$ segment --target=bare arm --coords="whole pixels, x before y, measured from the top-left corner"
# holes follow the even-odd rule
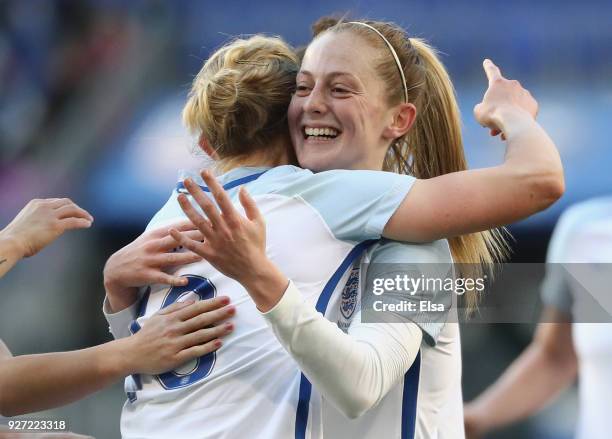
[[[176,303],[162,310],[146,322],[138,333],[133,336],[94,347],[76,351],[22,356],[0,359],[0,413],[6,417],[51,408],[72,402],[95,392],[132,373],[158,374],[174,368],[194,358],[202,356],[219,348],[221,344],[220,338],[233,330],[231,325],[221,325],[209,328],[210,324],[228,316],[225,308],[217,309],[229,302],[226,296],[205,301]]]
[[[10,237],[3,237],[0,231],[0,278],[4,276],[8,271],[10,271],[17,262],[22,259],[22,255],[18,244],[14,238]]]
[[[124,358],[121,354],[122,346],[115,341],[99,346],[78,351],[35,355],[18,356],[0,363],[0,413],[5,416],[12,416],[62,405],[74,401],[103,388],[129,373],[123,362]]]
[[[514,222],[545,209],[564,193],[563,169],[558,152],[552,140],[536,121],[537,103],[518,82],[505,79],[494,64],[485,62],[485,71],[489,79],[489,87],[481,103],[476,106],[474,112],[478,122],[495,132],[501,132],[507,143],[504,163],[495,167],[451,173],[425,180],[417,180],[399,208],[387,224],[383,233],[385,237],[402,241],[423,242],[486,230]]]
[[[466,431],[473,437],[477,437],[493,429],[499,428],[532,415],[541,409],[557,395],[574,381],[577,371],[577,359],[574,349],[571,334],[571,324],[565,316],[552,308],[546,308],[546,321],[565,321],[561,323],[540,323],[531,344],[495,383],[476,399],[465,406]],[[524,397],[529,393],[529,398]]]

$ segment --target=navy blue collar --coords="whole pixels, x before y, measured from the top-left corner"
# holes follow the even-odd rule
[[[239,168],[226,173],[220,178],[227,180],[234,175],[231,174],[244,174],[244,171],[251,172],[256,171],[260,172],[251,173],[245,176],[229,181],[222,186],[226,191],[241,185],[248,183],[257,179],[262,175],[267,172],[270,168]],[[185,187],[183,181],[177,183],[176,191],[180,193],[189,193]],[[210,193],[210,190],[207,186],[199,185],[202,190]],[[261,169],[265,169],[262,172]]]

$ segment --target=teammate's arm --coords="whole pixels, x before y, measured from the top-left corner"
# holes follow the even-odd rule
[[[413,242],[426,242],[489,229],[514,222],[544,209],[561,197],[564,191],[564,181],[562,165],[558,152],[553,142],[544,130],[535,120],[538,108],[537,102],[517,81],[507,80],[493,63],[486,59],[484,67],[490,84],[482,102],[475,107],[474,112],[477,121],[494,133],[501,133],[507,142],[505,161],[501,166],[450,173],[425,180],[417,180],[398,209],[386,225],[383,235],[390,239]]]
[[[544,317],[538,326],[533,340],[529,346],[497,381],[475,400],[467,404],[464,409],[466,432],[469,438],[476,438],[491,430],[499,428],[533,415],[573,382],[577,373],[577,358],[573,346],[571,331],[571,324],[566,315],[549,306],[544,312]],[[529,398],[524,397],[528,394]]]
[[[67,230],[90,227],[94,218],[86,211],[67,198],[54,198],[52,199],[35,199],[30,201],[19,213],[0,233],[0,277],[4,276],[20,259],[34,255],[57,238]]]
[[[158,374],[170,370],[190,360],[207,354],[221,347],[220,338],[233,330],[226,326],[207,327],[224,317],[222,307],[228,303],[228,297],[218,297],[214,299],[196,302],[188,301],[171,305],[150,318],[134,336],[77,351],[0,358],[0,415],[10,416],[47,409],[72,402],[99,390],[132,373]]]

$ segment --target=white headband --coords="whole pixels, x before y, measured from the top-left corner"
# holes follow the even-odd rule
[[[398,56],[395,50],[391,44],[386,38],[383,34],[374,27],[366,23],[360,22],[356,22],[352,21],[347,23],[352,24],[356,24],[364,26],[372,30],[378,34],[384,41],[387,45],[391,52],[393,56],[401,76],[403,90],[404,92],[405,103],[408,103],[408,93],[405,76]]]

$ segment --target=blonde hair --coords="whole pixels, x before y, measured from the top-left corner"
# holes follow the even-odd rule
[[[324,32],[349,32],[360,37],[382,53],[375,61],[375,69],[380,78],[387,86],[387,99],[390,106],[404,102],[405,89],[408,94],[408,100],[417,107],[417,116],[413,127],[403,136],[395,140],[389,149],[382,170],[413,175],[418,178],[425,179],[452,172],[467,170],[467,164],[464,153],[461,129],[461,119],[453,85],[444,66],[438,57],[435,50],[422,39],[408,38],[403,29],[394,24],[374,21],[362,21],[380,32],[397,53],[406,81],[404,86],[398,69],[398,65],[385,41],[374,31],[357,23],[346,22],[326,16],[312,25],[315,37]],[[458,265],[459,276],[480,278],[485,272],[492,275],[493,264],[504,259],[509,251],[502,229],[459,236],[449,239],[454,262],[465,265]],[[473,290],[465,294],[468,313],[478,305],[478,294]]]
[[[249,155],[256,151],[265,151],[276,141],[283,136],[288,140],[283,143],[284,147],[290,146],[287,118],[287,113],[292,93],[295,88],[295,77],[299,67],[297,57],[293,49],[280,38],[256,35],[247,39],[237,39],[227,44],[215,52],[206,62],[194,80],[183,113],[183,121],[190,130],[204,137],[222,159],[231,159]]]

